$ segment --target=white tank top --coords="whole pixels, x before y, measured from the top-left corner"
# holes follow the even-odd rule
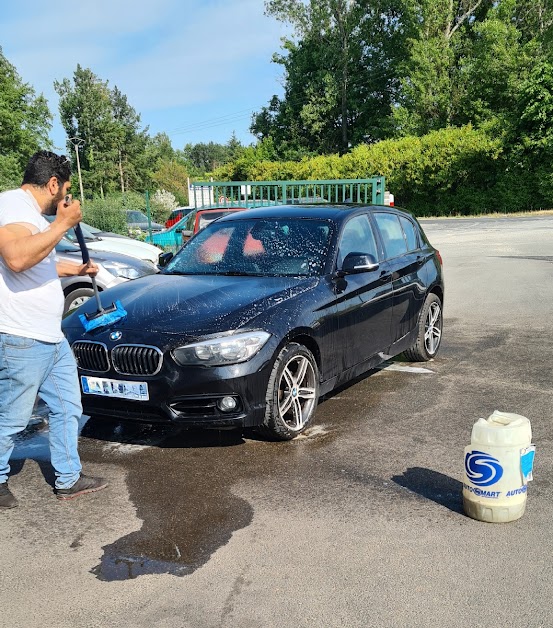
[[[11,270],[0,255],[0,332],[54,343],[62,340],[61,321],[63,312],[64,296],[56,268],[56,256],[53,250],[46,258],[28,270],[17,273]],[[0,227],[15,223],[23,223],[34,226],[37,233],[49,229],[49,224],[43,216],[38,205],[30,192],[20,189],[0,193]]]

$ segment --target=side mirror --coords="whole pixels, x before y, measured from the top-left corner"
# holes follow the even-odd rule
[[[379,264],[376,260],[373,255],[357,252],[350,252],[343,261],[341,272],[343,274],[352,274],[375,271],[379,268]]]
[[[161,268],[165,267],[174,256],[175,255],[171,252],[168,252],[164,253],[159,256],[158,265]]]

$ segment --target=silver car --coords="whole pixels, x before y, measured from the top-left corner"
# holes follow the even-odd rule
[[[95,251],[90,253],[92,260],[100,267],[96,279],[99,291],[104,291],[111,287],[130,280],[159,272],[158,267],[150,262],[141,260],[124,254],[102,251]],[[92,284],[89,278],[85,276],[74,276],[72,277],[62,277],[61,282],[65,297],[64,310],[64,315],[79,306],[94,295]],[[56,246],[56,255],[59,261],[66,261],[82,263],[81,250],[64,237]]]

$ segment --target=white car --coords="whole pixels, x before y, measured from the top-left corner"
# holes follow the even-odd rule
[[[91,254],[92,260],[97,264],[99,269],[96,279],[97,286],[100,292],[124,282],[159,272],[159,268],[147,260],[141,260],[134,257],[114,252],[100,251]],[[90,278],[83,276],[61,277],[62,288],[65,296],[64,315],[79,306],[94,295]],[[82,263],[82,254],[79,247],[71,243],[68,239],[63,238],[55,247],[56,256],[59,261],[68,261]]]
[[[159,259],[159,255],[164,251],[157,246],[128,237],[109,232],[103,232],[85,223],[80,222],[87,248],[93,251],[103,251],[119,253],[150,262],[157,266]],[[77,241],[73,228],[66,235],[67,239],[71,242],[77,245]]]

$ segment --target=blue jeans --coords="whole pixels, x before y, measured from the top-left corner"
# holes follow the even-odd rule
[[[70,488],[78,479],[82,468],[77,448],[78,442],[79,420],[82,414],[81,398],[76,363],[68,343],[65,339],[58,343],[48,343],[28,338],[0,333],[0,483],[6,483],[10,469],[9,459],[14,447],[13,436],[26,428],[32,415],[37,395],[45,402],[49,409],[49,439],[51,459],[56,475],[56,488]]]

